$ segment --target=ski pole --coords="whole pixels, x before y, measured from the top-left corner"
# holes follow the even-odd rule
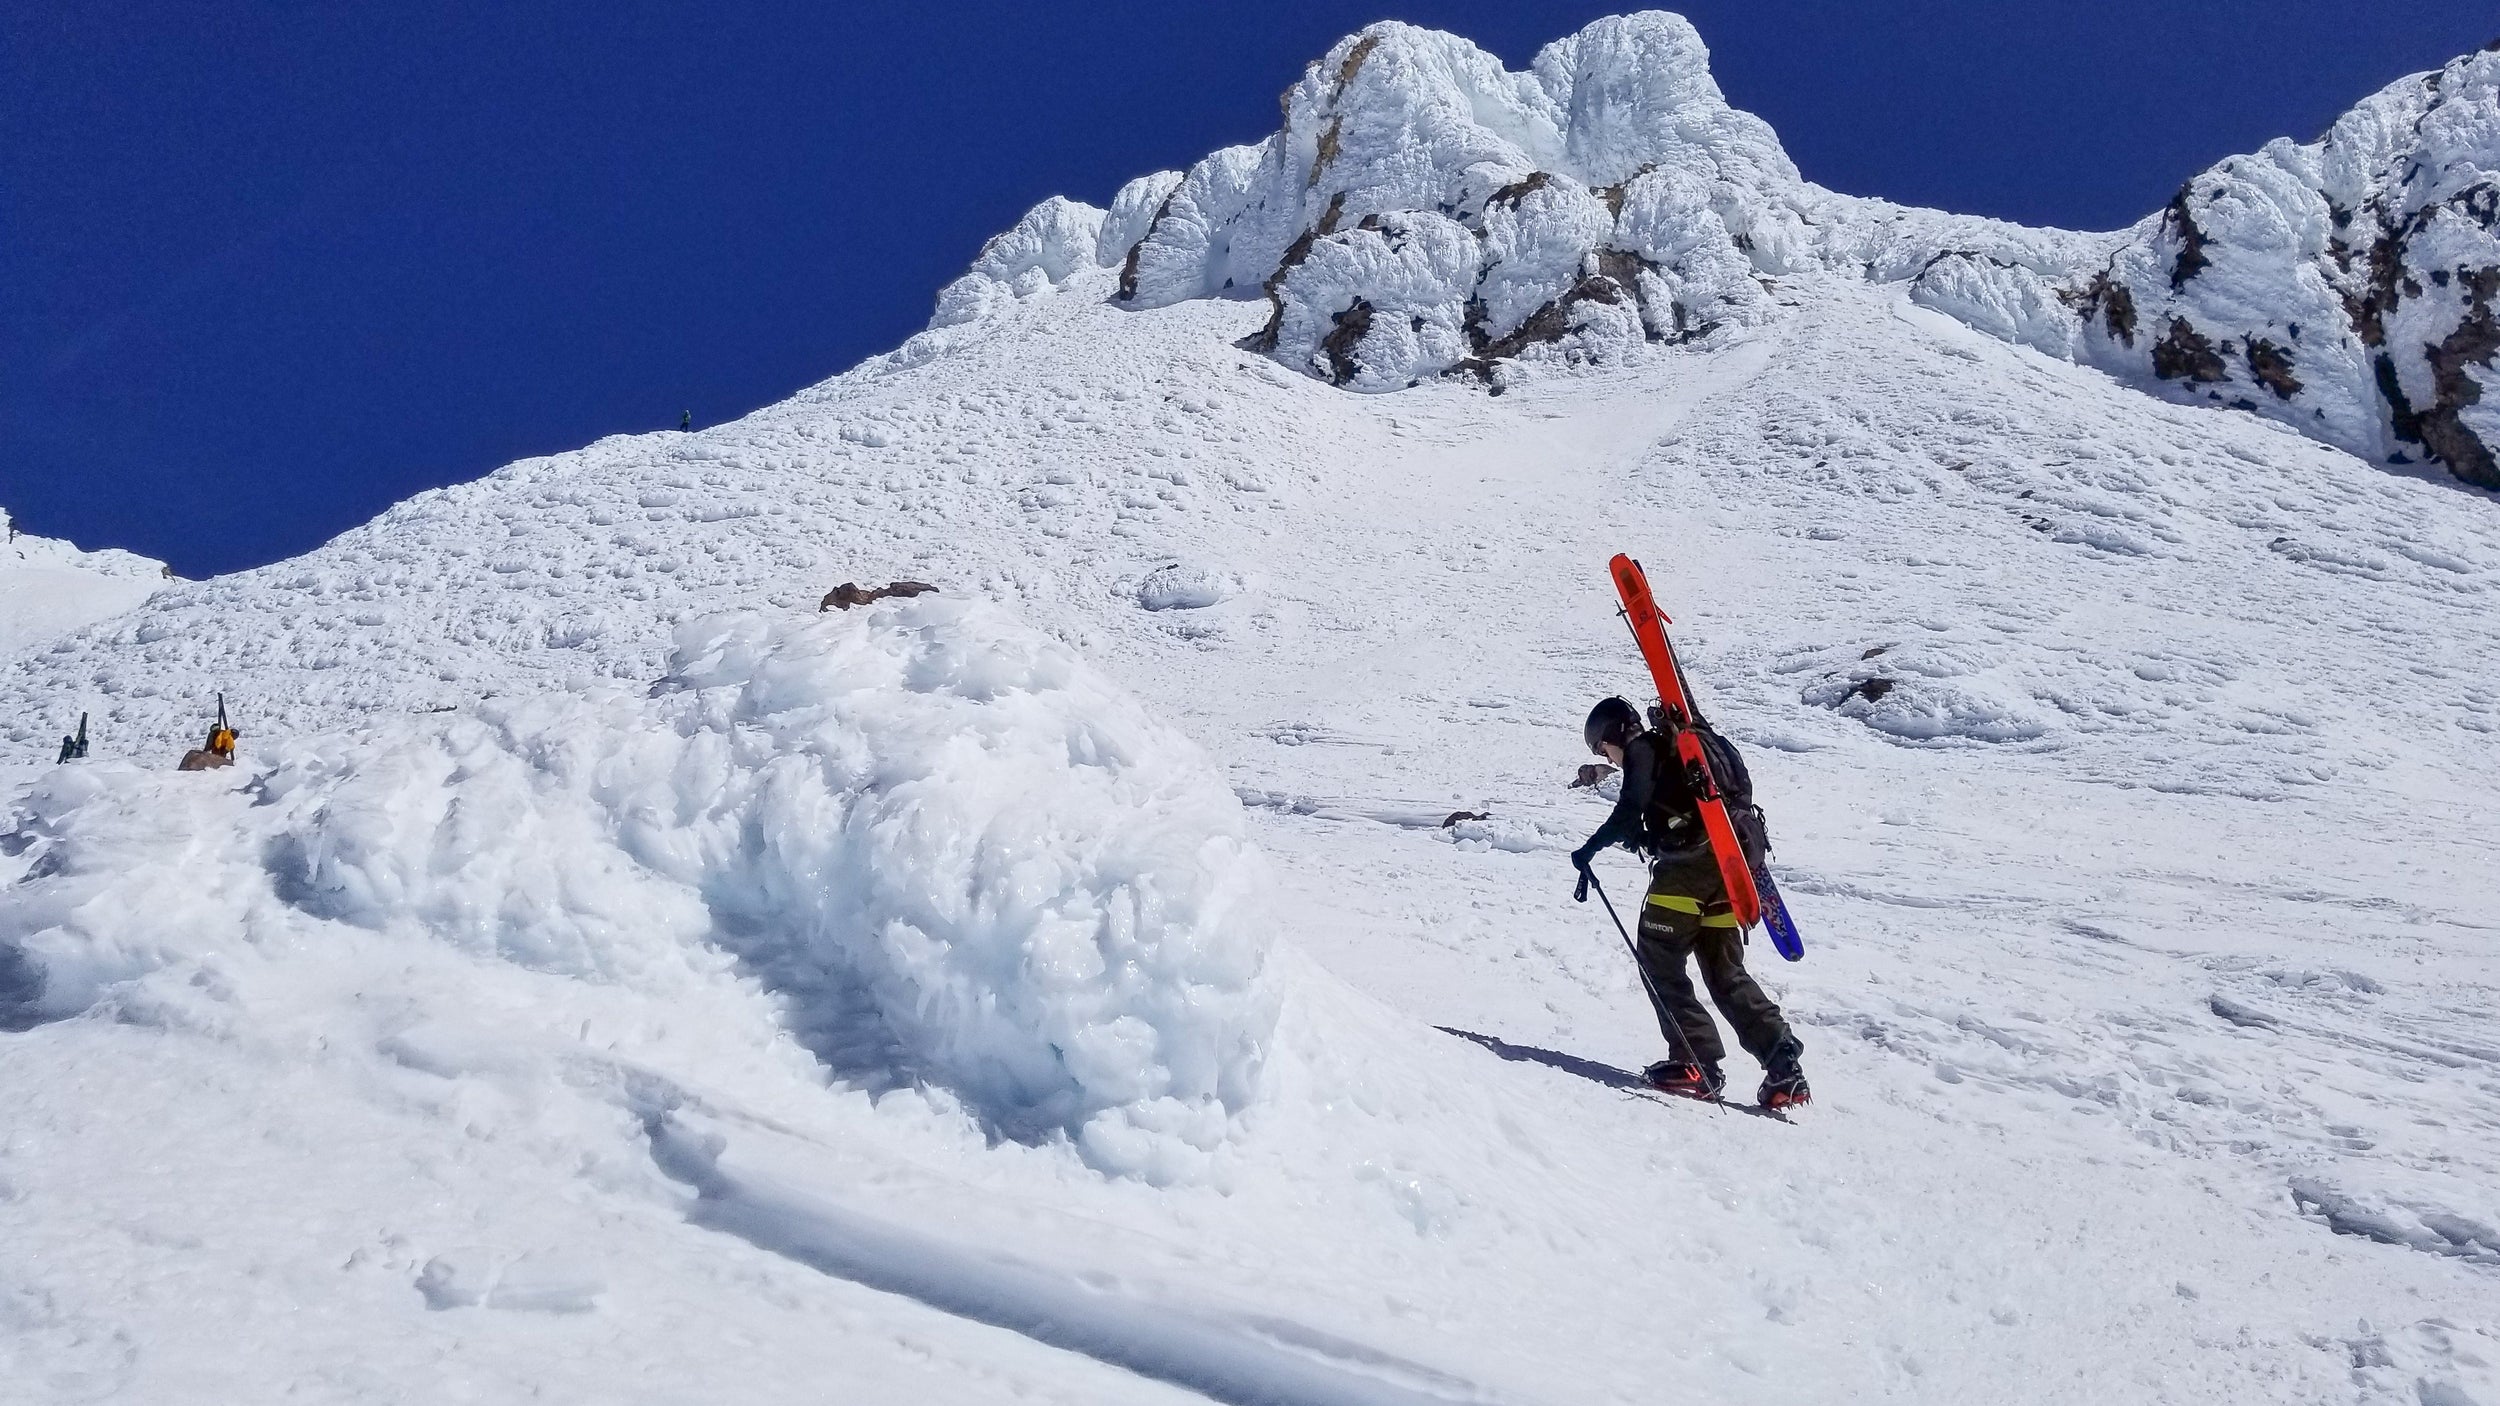
[[[1673,1012],[1661,997],[1645,965],[1641,960],[1635,943],[1593,872],[1584,868],[1581,872],[1581,884],[1584,889],[1594,890],[1625,943],[1654,1008],[1662,1017],[1662,1025],[1669,1034],[1671,1046],[1678,1059],[1696,1068],[1700,1067]],[[1714,1089],[1710,1101],[1725,1110],[1723,1093]]]

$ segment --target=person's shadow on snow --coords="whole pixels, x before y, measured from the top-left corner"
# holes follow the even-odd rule
[[[1476,1044],[1507,1061],[1537,1063],[1619,1090],[1646,1092],[1650,1087],[1639,1074],[1585,1058],[1541,1048],[1514,1044],[1495,1037],[1452,1027],[1440,1026],[1441,1031]]]
[[[1491,1036],[1447,1026],[1435,1026],[1438,1030],[1476,1044],[1506,1061],[1537,1063],[1647,1101],[1672,1103],[1686,1101],[1662,1095],[1639,1074],[1593,1060],[1537,1047],[1519,1045]],[[1782,1111],[1722,1100],[1710,1100],[1710,1106],[1783,1123],[1792,1122]]]

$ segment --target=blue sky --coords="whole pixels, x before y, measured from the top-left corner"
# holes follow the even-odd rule
[[[0,500],[29,530],[159,555],[190,576],[262,564],[306,549],[415,492],[610,434],[732,418],[888,348],[925,322],[935,290],[1028,205],[1055,192],[1101,202],[1123,180],[1271,130],[1277,93],[1337,36],[1383,16],[1457,30],[1519,66],[1543,42],[1624,5],[1464,3],[1219,5],[476,3],[406,6],[15,0],[0,13]],[[1699,0],[1689,6],[1731,100],[1769,118],[1808,177],[1843,190],[2039,223],[2113,228],[2152,210],[2203,164],[2282,134],[2307,139],[2369,90],[2500,36],[2500,11],[2428,0],[2008,4],[2003,0]]]

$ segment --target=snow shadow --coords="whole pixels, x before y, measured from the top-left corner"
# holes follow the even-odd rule
[[[1471,1042],[1507,1061],[1537,1063],[1611,1088],[1639,1093],[1648,1091],[1649,1087],[1639,1074],[1585,1058],[1532,1046],[1517,1045],[1495,1037],[1452,1027],[1437,1026],[1442,1032]]]
[[[41,974],[16,946],[0,943],[0,1032],[18,1032],[31,1029],[46,1019],[38,1007],[43,985]]]
[[[1506,1061],[1536,1063],[1653,1103],[1681,1103],[1689,1100],[1667,1096],[1654,1089],[1639,1074],[1585,1058],[1538,1047],[1519,1045],[1491,1036],[1447,1026],[1435,1026],[1440,1031],[1474,1043]],[[1753,1104],[1715,1098],[1705,1106],[1785,1124],[1792,1121],[1780,1110]]]
[[[695,1189],[689,1220],[834,1277],[908,1298],[944,1313],[1018,1333],[1041,1343],[1235,1406],[1490,1406],[1498,1400],[1473,1383],[1289,1320],[1174,1304],[997,1253],[972,1249],[723,1169],[721,1139],[689,1131],[663,1113],[646,1117],[653,1157],[663,1173]]]

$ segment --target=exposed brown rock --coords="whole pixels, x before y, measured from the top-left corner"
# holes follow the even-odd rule
[[[2131,289],[2123,282],[2113,278],[2109,269],[2102,269],[2080,293],[2059,292],[2059,298],[2078,308],[2081,317],[2088,323],[2097,315],[2110,335],[2132,349],[2135,343],[2137,312]]]
[[[2488,182],[2480,182],[2450,197],[2447,203],[2476,221],[2482,229],[2492,230],[2496,219],[2500,219],[2500,189]]]
[[[2500,465],[2489,446],[2463,422],[2462,411],[2482,400],[2482,389],[2467,369],[2476,366],[2489,367],[2500,348],[2500,322],[2495,321],[2490,301],[2500,289],[2500,266],[2465,273],[2469,304],[2466,315],[2442,342],[2423,349],[2433,378],[2434,404],[2418,412],[2416,438],[2459,478],[2482,487],[2500,489]]]
[[[1352,380],[1360,369],[1354,355],[1370,328],[1375,307],[1368,300],[1356,298],[1350,307],[1336,315],[1332,329],[1321,343],[1321,351],[1327,357],[1331,371],[1331,384],[1342,386]]]
[[[2262,338],[2250,337],[2246,344],[2246,354],[2252,377],[2283,400],[2291,400],[2303,389],[2302,383],[2294,373],[2294,359],[2290,351]]]
[[[1278,345],[1284,308],[1282,287],[1290,272],[1306,260],[1317,239],[1333,233],[1341,217],[1344,203],[1344,192],[1333,195],[1318,224],[1298,237],[1280,259],[1277,269],[1263,281],[1262,288],[1271,305],[1271,316],[1263,326],[1240,343],[1244,349],[1262,353],[1272,353]]]
[[[1644,162],[1632,175],[1612,185],[1600,188],[1594,188],[1594,192],[1605,202],[1611,217],[1619,218],[1629,184],[1633,181],[1655,169],[1656,162]]]
[[[1341,115],[1334,115],[1318,140],[1313,164],[1306,178],[1306,187],[1315,186],[1326,168],[1340,153],[1340,140],[1343,119]]]
[[[1717,321],[1695,321],[1693,314],[1678,300],[1670,303],[1673,332],[1665,338],[1669,343],[1679,345],[1699,340],[1717,330],[1720,325]]]
[[[2151,354],[2152,368],[2157,377],[2168,380],[2182,380],[2201,383],[2225,381],[2228,374],[2223,358],[2210,340],[2197,331],[2183,318],[2172,318],[2165,338],[2153,347]]]
[[[1140,239],[1128,249],[1123,263],[1118,286],[1118,298],[1123,301],[1133,300],[1136,295],[1139,264],[1143,245],[1150,240],[1157,226],[1168,212],[1174,194],[1178,192],[1180,186],[1176,184],[1173,189],[1159,204]]]
[[[2180,250],[2170,276],[2171,287],[2175,291],[2211,264],[2205,251],[2206,237],[2194,220],[2190,205],[2192,184],[2181,188],[2165,211],[2165,222],[2176,229],[2180,243]]]
[[[1460,810],[1452,812],[1441,823],[1439,828],[1450,829],[1463,822],[1488,820],[1492,818],[1489,813]]]
[[[1597,275],[1613,281],[1633,299],[1641,314],[1645,339],[1653,342],[1664,340],[1665,336],[1652,319],[1649,306],[1641,296],[1640,274],[1656,266],[1635,252],[1608,247],[1596,251],[1594,257]]]
[[[1596,250],[1593,256],[1597,275],[1616,281],[1625,291],[1637,294],[1639,273],[1655,266],[1642,256],[1632,251],[1609,247]]]
[[[1631,296],[1637,301],[1637,280],[1624,281],[1608,270],[1604,254],[1600,256],[1600,272],[1582,277],[1572,289],[1539,307],[1510,332],[1495,339],[1485,334],[1481,301],[1470,299],[1465,329],[1477,353],[1453,368],[1490,382],[1496,362],[1517,355],[1531,346],[1558,342],[1577,328],[1572,316],[1579,305],[1593,301],[1614,305]],[[1623,251],[1605,251],[1633,260],[1636,269],[1639,257]]]
[[[1367,35],[1356,43],[1340,66],[1336,78],[1332,99],[1340,96],[1359,71],[1363,64],[1377,47],[1379,40],[1377,35]]]
[[[2392,432],[2401,441],[2421,443],[2420,421],[2401,385],[2392,356],[2382,352],[2373,358],[2374,376],[2383,401],[2388,406]]]
[[[1515,207],[1528,195],[1549,185],[1552,179],[1549,173],[1536,170],[1526,177],[1503,187],[1493,193],[1486,201],[1485,208],[1488,212],[1496,206],[1508,206]]]
[[[908,598],[935,592],[938,588],[927,583],[912,581],[895,581],[883,587],[871,588],[848,582],[842,583],[826,595],[820,604],[820,613],[837,609],[846,611],[856,606],[866,605],[887,597]]]
[[[2368,272],[2364,288],[2357,294],[2347,290],[2343,299],[2347,313],[2362,344],[2373,348],[2385,346],[2385,317],[2402,298],[2404,242],[2398,232],[2381,224],[2379,236],[2368,248]]]
[[[1324,237],[1335,231],[1342,217],[1345,198],[1344,192],[1340,191],[1333,194],[1329,204],[1324,210],[1321,218],[1315,228],[1318,235]]]

